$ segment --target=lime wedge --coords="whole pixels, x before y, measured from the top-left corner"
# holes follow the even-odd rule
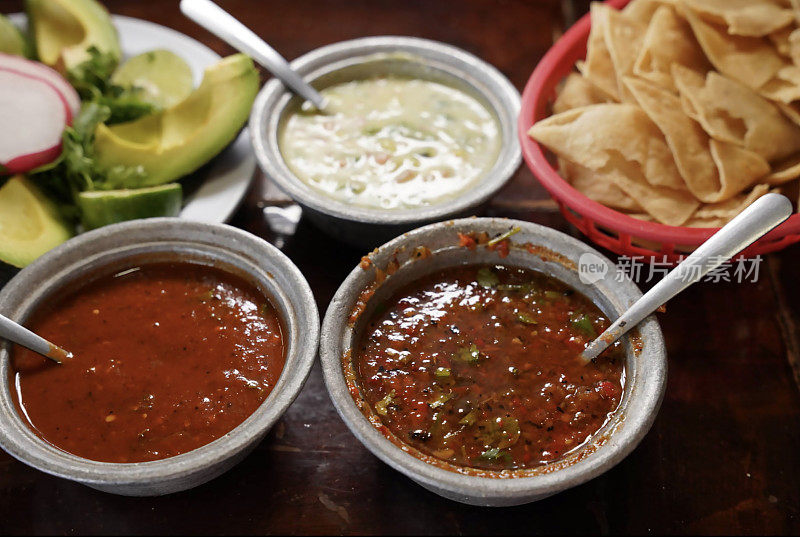
[[[53,203],[29,180],[23,176],[19,175],[10,178],[0,189],[0,260],[16,267],[24,267],[41,255],[70,238],[73,230],[71,225],[62,219]]]
[[[81,213],[81,218],[84,228],[88,230],[115,223],[134,219],[165,216],[177,216],[181,208],[182,198],[182,189],[180,184],[176,183],[167,184],[148,188],[81,192],[77,198],[77,203]]]
[[[186,98],[194,90],[193,77],[191,67],[181,58],[168,50],[153,50],[133,57],[128,60],[116,70],[112,77],[112,83],[122,86],[133,86],[142,89],[142,99],[163,108],[169,108]]]

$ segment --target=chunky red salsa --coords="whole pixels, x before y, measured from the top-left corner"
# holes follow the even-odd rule
[[[603,426],[622,398],[624,351],[618,343],[586,367],[577,358],[587,343],[610,324],[599,309],[584,296],[551,277],[529,270],[497,266],[467,266],[440,271],[400,290],[368,322],[354,358],[362,393],[383,424],[398,438],[422,452],[455,465],[492,470],[528,468],[554,461],[580,446]]]
[[[29,328],[72,352],[75,357],[59,365],[17,346],[13,351],[16,396],[23,415],[38,434],[53,445],[81,457],[104,462],[136,462],[160,459],[184,453],[213,441],[235,428],[258,408],[276,384],[284,364],[284,346],[281,323],[269,300],[251,284],[236,276],[211,267],[188,263],[142,265],[96,279],[39,309],[27,323]]]

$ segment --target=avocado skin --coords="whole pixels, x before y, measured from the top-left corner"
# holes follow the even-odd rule
[[[251,59],[243,54],[235,54],[206,69],[201,85],[185,99],[172,107],[131,122],[108,126],[101,123],[95,132],[95,152],[100,169],[110,169],[116,166],[139,168],[145,173],[133,180],[128,179],[124,184],[112,184],[113,188],[134,188],[159,185],[173,181],[195,171],[217,155],[234,140],[247,121],[254,100],[259,88],[259,76]]]
[[[108,54],[118,63],[122,56],[117,30],[113,24],[108,10],[96,0],[26,0],[25,4],[33,43],[38,59],[44,63],[64,73],[77,65],[90,58],[88,49],[93,46],[101,52]],[[78,41],[77,36],[71,43],[59,45],[58,40],[70,34],[74,35],[82,28],[83,38]],[[56,28],[52,18],[61,15],[66,17],[61,28]]]

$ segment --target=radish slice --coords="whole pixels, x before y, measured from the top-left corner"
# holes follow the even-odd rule
[[[81,102],[78,94],[74,88],[55,70],[39,62],[28,60],[23,57],[0,53],[0,69],[9,70],[39,78],[47,82],[57,90],[68,104],[72,117],[76,116],[81,106]]]
[[[60,156],[63,130],[71,120],[71,112],[63,96],[51,85],[44,80],[16,72],[0,69],[0,159],[0,164],[9,173],[23,173],[54,160]]]

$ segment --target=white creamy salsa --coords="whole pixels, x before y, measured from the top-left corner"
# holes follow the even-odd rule
[[[280,134],[279,143],[285,161],[294,174],[309,185],[345,202],[372,208],[400,209],[431,205],[461,193],[494,165],[500,149],[497,121],[484,106],[466,93],[445,85],[427,80],[393,77],[381,77],[338,84],[320,91],[328,100],[331,113],[323,114],[312,108],[299,110],[289,117]]]

